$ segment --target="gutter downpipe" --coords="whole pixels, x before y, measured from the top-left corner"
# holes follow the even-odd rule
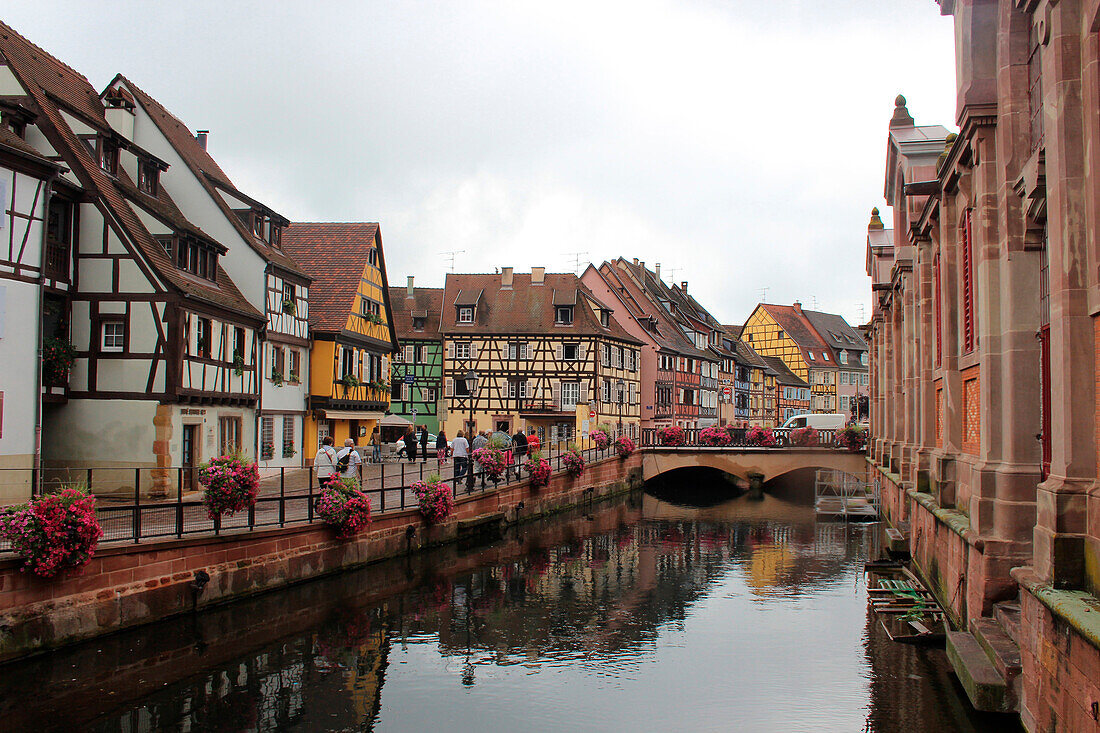
[[[31,492],[32,497],[40,495],[42,482],[42,458],[41,454],[43,401],[42,392],[44,386],[43,373],[43,320],[45,273],[47,254],[47,239],[49,208],[53,192],[53,183],[59,174],[55,173],[43,182],[46,190],[44,198],[40,255],[41,255],[41,265],[38,278],[36,344],[37,362],[35,380],[35,398],[33,464]],[[69,254],[71,259],[72,252],[71,247]]]

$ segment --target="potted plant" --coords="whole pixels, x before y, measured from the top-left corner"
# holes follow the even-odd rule
[[[65,340],[54,337],[43,338],[42,349],[43,380],[47,385],[56,386],[64,386],[68,380],[68,374],[74,360],[76,351],[74,346]]]
[[[624,459],[630,456],[636,449],[636,443],[629,437],[624,435],[615,440],[614,446],[620,458]]]
[[[346,389],[350,389],[358,387],[362,384],[360,381],[353,373],[346,373],[341,377],[341,382]]]
[[[868,438],[866,430],[854,425],[848,425],[836,434],[836,443],[852,452],[860,452],[865,448]]]
[[[369,498],[360,488],[356,477],[341,477],[334,474],[322,490],[316,504],[316,510],[321,519],[334,528],[338,537],[347,538],[356,534],[371,523],[371,508]]]
[[[62,570],[79,568],[88,563],[94,554],[102,533],[95,511],[95,498],[83,486],[68,486],[58,492],[32,498],[27,504],[0,509],[0,535],[10,542],[12,551],[22,558],[22,571],[29,570],[40,577],[51,578]]]
[[[292,458],[297,452],[293,445],[284,445],[283,449],[282,454],[284,458]]]
[[[266,442],[261,445],[261,460],[269,460],[273,458],[275,448],[273,442]]]
[[[296,313],[296,305],[294,300],[289,298],[285,298],[282,303],[282,311],[284,314],[295,315]]]
[[[242,354],[236,349],[233,354],[233,362],[234,374],[237,376],[242,376],[244,372],[244,359]]]
[[[658,430],[657,435],[659,441],[661,445],[674,447],[683,446],[686,441],[686,435],[684,429],[678,426],[668,426]]]
[[[819,445],[819,433],[814,427],[805,427],[792,429],[789,434],[789,440],[791,445],[799,447],[813,447]]]
[[[712,447],[721,447],[728,446],[732,441],[732,437],[727,429],[713,426],[702,429],[699,434],[699,440],[701,445]]]
[[[203,502],[207,508],[208,516],[213,519],[222,515],[231,515],[254,505],[259,489],[259,477],[257,464],[239,456],[227,455],[213,459],[199,468],[198,475],[199,483],[204,487]]]
[[[530,473],[530,485],[533,489],[548,485],[552,471],[550,463],[547,459],[543,458],[540,451],[536,451],[530,455],[528,462],[525,465],[526,470]]]
[[[412,484],[411,488],[418,501],[420,513],[430,523],[439,523],[448,517],[454,510],[454,500],[449,486],[443,482],[438,474],[431,474],[426,481],[418,481]]]
[[[505,473],[507,466],[504,450],[497,441],[492,441],[487,445],[474,451],[472,455],[474,459],[489,478],[495,482],[499,481],[500,477]]]
[[[772,429],[758,426],[754,426],[748,430],[746,437],[747,442],[751,445],[761,447],[775,447],[777,442]]]
[[[586,462],[578,447],[574,444],[569,444],[567,449],[562,455],[562,461],[568,473],[575,478],[581,476],[585,470]]]
[[[601,426],[589,432],[589,436],[599,450],[605,449],[610,443],[610,435],[601,424]]]
[[[284,380],[284,376],[282,372],[278,369],[274,369],[271,374],[271,381],[277,386],[282,386]]]

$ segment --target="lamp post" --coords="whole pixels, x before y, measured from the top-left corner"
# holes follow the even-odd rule
[[[469,407],[469,413],[468,430],[470,434],[468,440],[472,443],[473,439],[474,415],[474,402],[479,380],[479,376],[477,372],[471,369],[464,377],[464,381],[468,391]],[[473,458],[471,454],[468,459],[467,478],[467,487],[468,493],[472,493],[474,481]]]
[[[625,385],[623,380],[619,379],[616,384],[617,392],[619,413],[618,428],[618,437],[622,435],[623,429],[623,424],[622,420],[623,416],[623,402]]]

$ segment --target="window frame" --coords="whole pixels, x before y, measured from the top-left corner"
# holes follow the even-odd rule
[[[140,191],[155,198],[158,194],[159,188],[159,176],[160,170],[157,165],[148,160],[139,158],[137,176],[137,186]]]
[[[105,318],[100,321],[99,348],[100,353],[124,353],[127,349],[128,343],[128,335],[127,322],[125,318],[115,318]],[[115,326],[119,328],[119,333],[108,334],[108,329]],[[117,338],[119,343],[108,345],[108,338],[113,340]]]
[[[456,322],[460,324],[472,324],[474,321],[474,307],[466,305],[464,306],[457,306]]]
[[[570,305],[559,305],[555,307],[555,325],[572,325],[574,321],[574,307]]]

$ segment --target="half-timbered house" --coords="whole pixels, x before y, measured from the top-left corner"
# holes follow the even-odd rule
[[[596,267],[591,264],[581,276],[582,281],[598,298],[616,307],[617,318],[630,335],[642,342],[642,383],[643,395],[641,417],[643,428],[673,425],[690,428],[699,426],[701,418],[708,425],[717,419],[717,358],[703,346],[697,346],[673,316],[670,289],[660,280],[660,264],[652,271],[636,259],[632,262],[619,258]]]
[[[73,349],[75,358],[59,389],[50,389],[43,407],[43,458],[54,465],[140,469],[142,492],[159,493],[193,480],[192,467],[214,454],[249,447],[258,393],[255,374],[257,335],[263,326],[263,315],[244,297],[222,265],[227,248],[185,219],[165,189],[134,184],[166,169],[166,161],[114,129],[100,98],[84,77],[0,23],[0,99],[15,100],[35,115],[23,128],[23,140],[42,155],[67,167],[49,202],[47,229],[47,268],[59,274],[54,283],[71,282],[57,302],[60,313],[45,313],[45,327]],[[95,472],[93,487],[100,493],[125,484],[132,491],[134,473]],[[234,364],[234,349],[243,357]]]
[[[498,274],[448,274],[443,295],[440,329],[445,344],[444,377],[447,434],[452,437],[458,429],[513,432],[534,427],[543,441],[570,441],[599,424],[608,423],[615,432],[639,436],[640,378],[639,340],[629,335],[612,315],[612,309],[598,299],[574,274],[546,274],[543,268],[534,268],[530,274],[516,274],[507,266]],[[472,371],[478,376],[476,391],[471,395],[466,381]]]
[[[390,299],[393,321],[400,346],[392,358],[390,412],[418,425],[425,425],[433,432],[438,430],[441,420],[438,414],[443,392],[443,345],[440,329],[443,295],[443,288],[415,288],[413,276],[409,276],[406,288],[390,287]]]
[[[124,76],[116,76],[101,95],[108,120],[119,135],[154,153],[168,167],[139,166],[131,176],[139,193],[156,195],[161,187],[169,189],[183,214],[227,249],[221,261],[251,305],[264,314],[266,322],[259,347],[260,395],[257,407],[258,457],[264,467],[300,465],[302,454],[313,455],[304,435],[309,378],[307,357],[310,346],[308,326],[310,277],[282,248],[282,234],[289,220],[238,189],[207,151],[208,132],[194,133],[165,107]],[[230,353],[231,360],[240,363],[242,355]]]
[[[310,350],[309,415],[306,422],[307,457],[313,454],[324,437],[331,436],[339,443],[350,436],[362,445],[382,418],[390,403],[390,360],[399,345],[393,323],[380,228],[377,223],[295,223],[282,234],[284,251],[304,266],[314,283],[312,303],[309,314],[313,342]]]
[[[811,412],[811,392],[810,385],[792,372],[779,357],[761,357],[775,371],[776,393],[776,424],[781,425],[791,417]]]
[[[813,412],[822,413],[836,412],[837,398],[838,365],[833,351],[822,339],[804,314],[800,303],[796,301],[792,306],[759,303],[745,323],[742,338],[762,356],[778,356],[797,376],[810,384],[812,396],[811,405]]]
[[[38,346],[45,340],[53,347],[53,323],[48,333],[43,332],[47,307],[59,312],[68,283],[68,251],[60,258],[47,241],[47,212],[54,181],[64,168],[48,160],[22,139],[27,122],[36,116],[17,101],[0,99],[0,202],[4,203],[0,217],[0,505],[25,500],[30,494],[41,450],[37,439],[40,422],[44,372]],[[42,355],[54,362],[51,369],[57,369],[66,357],[48,350]]]

